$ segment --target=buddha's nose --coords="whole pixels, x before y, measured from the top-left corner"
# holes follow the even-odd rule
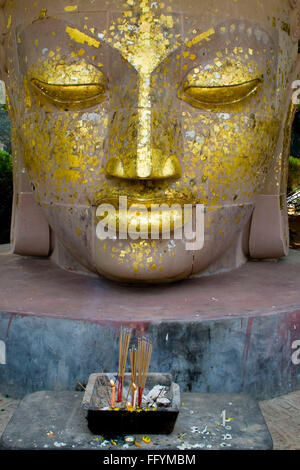
[[[157,180],[176,179],[180,178],[182,174],[181,167],[178,157],[180,154],[181,139],[178,125],[175,118],[171,118],[160,111],[147,108],[135,108],[129,113],[124,110],[121,110],[114,114],[113,122],[110,128],[108,146],[109,159],[106,165],[105,173],[108,178],[118,178],[130,180]]]
[[[110,158],[107,164],[105,172],[107,177],[112,177],[131,180],[148,180],[177,179],[181,177],[181,167],[176,155],[170,155],[166,160],[162,154],[161,156],[159,150],[156,150],[154,155],[147,157],[147,163],[141,162],[138,167],[137,162],[137,158],[135,156],[131,156],[127,159],[123,159],[115,156]]]

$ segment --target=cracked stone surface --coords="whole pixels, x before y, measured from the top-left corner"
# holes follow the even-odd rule
[[[181,393],[182,406],[173,432],[168,435],[151,435],[149,443],[145,441],[142,435],[136,435],[137,449],[157,450],[213,449],[252,450],[268,450],[273,448],[272,440],[257,401],[245,394],[215,394]],[[109,437],[105,435],[105,422],[103,422],[103,434],[96,436],[89,431],[86,416],[86,412],[81,405],[84,393],[67,391],[43,391],[27,395],[21,402],[19,407],[2,436],[0,443],[0,448],[13,450],[22,449],[54,449],[58,448],[71,449],[123,450],[127,446],[122,437],[117,434]],[[226,415],[221,417],[224,409]]]

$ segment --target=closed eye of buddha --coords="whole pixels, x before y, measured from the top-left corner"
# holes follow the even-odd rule
[[[217,106],[228,105],[240,102],[257,92],[263,82],[263,78],[256,78],[243,83],[217,86],[201,86],[187,82],[184,83],[182,89],[179,93],[180,98],[195,107],[210,106],[215,107]]]
[[[47,98],[51,102],[54,104],[75,106],[82,107],[87,107],[96,105],[104,101],[106,97],[106,91],[104,83],[74,84],[51,84],[35,78],[31,79],[31,83],[35,90]]]

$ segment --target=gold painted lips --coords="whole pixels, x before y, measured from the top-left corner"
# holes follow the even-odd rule
[[[159,237],[179,229],[189,222],[192,218],[193,208],[192,202],[186,201],[180,199],[152,200],[148,199],[131,200],[125,197],[121,198],[107,198],[99,200],[97,206],[96,216],[99,221],[105,221],[105,225],[110,229],[114,229],[119,233],[127,232],[131,229],[146,235],[154,234]]]

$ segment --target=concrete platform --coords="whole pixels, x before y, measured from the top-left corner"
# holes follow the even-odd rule
[[[151,443],[147,444],[142,439],[142,435],[135,436],[139,446],[133,446],[127,447],[123,439],[118,434],[116,429],[116,436],[95,436],[87,428],[86,411],[81,408],[83,394],[79,392],[56,392],[42,391],[25,397],[11,419],[0,441],[0,449],[15,450],[43,450],[47,449],[80,450],[123,450],[128,449],[156,451],[161,450],[183,450],[187,449],[220,450],[224,449],[239,450],[271,450],[273,446],[272,439],[258,405],[256,401],[250,397],[234,394],[182,394],[183,405],[180,411],[173,433],[169,435],[150,435]],[[228,421],[223,428],[221,413],[225,410]]]
[[[21,399],[25,394],[41,390],[75,390],[77,378],[84,384],[92,372],[111,371],[117,368],[119,327],[126,324],[134,328],[137,334],[145,332],[151,335],[153,342],[153,353],[150,371],[170,372],[183,391],[196,392],[248,393],[259,399],[265,399],[300,389],[300,365],[292,362],[293,347],[300,338],[300,252],[292,251],[289,257],[279,262],[250,262],[237,271],[161,286],[128,286],[60,270],[47,259],[24,258],[8,254],[0,254],[0,353],[0,392]]]

